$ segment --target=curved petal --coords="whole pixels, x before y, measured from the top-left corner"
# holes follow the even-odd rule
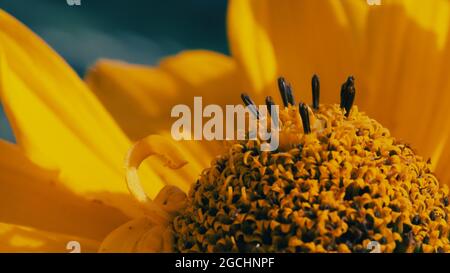
[[[313,73],[318,73],[321,77],[321,83],[324,103],[337,102],[340,85],[348,75],[355,75],[358,91],[356,102],[360,108],[385,125],[396,136],[413,144],[422,155],[436,159],[440,157],[441,147],[449,132],[450,87],[448,73],[450,66],[446,60],[450,57],[450,44],[448,39],[450,10],[450,2],[446,0],[417,1],[413,0],[383,0],[381,6],[369,6],[365,0],[350,0],[336,1],[332,0],[314,1],[300,0],[274,1],[232,0],[229,7],[228,22],[232,53],[249,78],[249,84],[258,92],[275,92],[275,77],[282,74],[291,81],[301,97],[310,97],[310,78]]]
[[[163,59],[158,67],[149,67],[108,60],[102,60],[92,67],[85,78],[88,85],[102,102],[118,123],[131,139],[138,140],[143,138],[150,134],[161,134],[170,138],[171,124],[176,120],[171,115],[171,110],[175,105],[184,104],[193,109],[193,101],[195,96],[201,96],[203,100],[203,105],[214,104],[222,105],[242,103],[239,95],[242,91],[241,78],[235,64],[234,60],[222,54],[201,50],[183,52],[175,56]],[[188,185],[196,180],[202,169],[208,166],[213,156],[220,151],[221,147],[217,142],[197,141],[181,141],[177,143],[184,158],[189,164],[179,170],[167,170],[157,158],[152,158],[147,161],[165,181],[188,181]],[[178,184],[184,190],[189,189],[184,185]]]
[[[80,197],[74,194],[58,181],[58,173],[42,169],[31,162],[16,145],[10,144],[0,140],[0,222],[17,224],[51,232],[62,233],[101,241],[111,231],[129,219],[119,211],[107,205]]]
[[[55,233],[51,233],[23,226],[0,223],[0,253],[70,253],[74,251],[77,253],[91,253],[96,252],[99,247],[99,242],[76,237]]]
[[[130,191],[139,203],[147,203],[151,201],[142,185],[138,174],[138,170],[144,160],[152,156],[160,158],[164,162],[165,166],[172,170],[181,168],[188,163],[182,156],[179,149],[172,143],[168,139],[158,135],[151,135],[146,138],[139,141],[130,149],[125,162],[127,184]]]
[[[123,161],[127,151],[131,144],[108,113],[70,67],[50,48],[23,25],[4,11],[0,11],[0,96],[18,143],[33,162],[47,169],[53,169],[59,171],[59,180],[69,189],[77,193],[119,208],[131,216],[141,215],[141,211],[128,194],[124,178]],[[148,177],[152,190],[149,194],[153,197],[164,184],[162,180],[148,168],[144,168],[142,175]]]

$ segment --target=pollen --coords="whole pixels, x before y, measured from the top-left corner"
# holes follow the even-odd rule
[[[272,152],[259,150],[260,140],[239,141],[231,143],[224,154],[217,157],[192,186],[188,196],[187,205],[172,221],[175,250],[181,252],[370,252],[369,244],[378,243],[382,252],[450,252],[449,231],[449,192],[448,187],[440,184],[431,169],[430,162],[415,153],[411,146],[391,136],[389,130],[354,106],[355,94],[355,79],[351,76],[341,87],[340,104],[324,105],[319,103],[320,86],[318,76],[312,78],[313,103],[311,107],[305,103],[295,104],[292,87],[283,77],[278,81],[284,108],[279,112],[280,132],[280,147]],[[268,109],[276,104],[269,96],[266,101]],[[254,102],[244,94],[244,103],[248,105]]]

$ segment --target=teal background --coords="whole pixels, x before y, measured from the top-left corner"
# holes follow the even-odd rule
[[[135,63],[152,65],[157,64],[160,59],[186,49],[209,49],[228,54],[225,22],[226,16],[226,0],[81,0],[81,6],[69,6],[66,0],[0,0],[0,7],[16,17],[39,35],[67,60],[70,65],[82,76],[88,67],[94,63],[98,58],[113,58]],[[13,135],[3,112],[0,106],[0,138],[14,141]]]

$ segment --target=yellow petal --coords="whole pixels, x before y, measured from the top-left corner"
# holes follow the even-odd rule
[[[367,4],[362,1],[342,1],[326,0],[316,1],[298,0],[276,1],[264,0],[260,1],[246,0],[231,0],[228,12],[228,32],[232,54],[236,59],[250,81],[247,85],[252,87],[255,92],[272,93],[276,92],[276,78],[281,75],[285,76],[293,85],[297,97],[307,98],[311,96],[308,90],[313,72],[321,75],[321,85],[324,90],[335,90],[346,76],[355,72],[357,57],[357,40],[351,35],[360,29]],[[337,90],[333,97],[326,93],[322,96],[325,102],[338,97]],[[354,20],[350,20],[348,14],[359,15]]]
[[[448,38],[450,11],[450,3],[445,0],[417,1],[391,1],[387,0],[379,7],[370,10],[364,34],[363,54],[361,58],[360,81],[360,96],[357,102],[363,109],[390,129],[394,135],[410,143],[418,149],[419,154],[432,158],[433,163],[437,161],[440,145],[448,135],[450,123],[448,118],[450,105],[449,84],[448,74],[450,66],[446,60],[450,57],[450,46]]]
[[[123,159],[131,144],[108,113],[70,67],[40,39],[24,26],[5,12],[0,10],[0,70],[1,76],[0,96],[18,143],[33,162],[47,169],[53,169],[59,173],[59,180],[71,191],[119,208],[131,216],[142,215],[140,211],[129,195],[123,179]],[[152,190],[149,194],[154,196],[164,184],[157,175],[144,167],[143,174],[151,184]]]
[[[276,77],[277,73],[277,62],[274,50],[271,43],[268,31],[264,22],[268,14],[268,5],[267,1],[234,1],[230,0],[228,11],[228,32],[230,41],[230,45],[233,55],[239,62],[240,67],[246,74],[247,79],[244,83],[247,88],[257,93],[259,93],[266,89]]]
[[[203,96],[203,104],[217,104],[221,105],[241,102],[238,95],[242,92],[241,81],[235,63],[231,58],[218,53],[198,50],[183,52],[175,56],[166,58],[156,67],[149,67],[108,60],[99,61],[86,75],[86,81],[91,88],[130,138],[134,140],[141,139],[150,134],[158,133],[162,131],[170,131],[172,122],[175,120],[171,118],[171,110],[175,105],[182,104],[193,106],[193,96]]]
[[[89,253],[96,252],[99,246],[99,242],[80,238],[75,236],[71,236],[55,233],[51,233],[23,226],[0,223],[0,253],[70,253],[74,251],[78,251],[82,253]]]
[[[92,239],[101,240],[112,230],[128,220],[120,211],[104,204],[83,198],[74,194],[58,181],[58,173],[42,169],[31,162],[16,145],[10,144],[0,140],[0,222],[11,223],[32,227],[42,230],[73,235]]]
[[[434,157],[434,161],[432,161],[432,165],[435,167],[435,172],[436,170],[437,177],[441,183],[446,184],[450,187],[450,173],[448,169],[448,162],[450,162],[450,139],[447,135],[447,138],[443,141],[442,142],[437,144],[436,152]]]
[[[99,252],[106,253],[135,253],[144,252],[148,253],[165,252],[170,252],[172,249],[171,242],[170,227],[155,224],[147,218],[138,218],[140,219],[135,219],[123,225],[112,232],[101,244]]]
[[[283,75],[291,81],[298,97],[310,98],[310,81],[312,73],[319,73],[321,80],[323,103],[338,102],[340,85],[348,75],[356,76],[357,92],[356,102],[360,109],[375,118],[392,131],[393,135],[410,143],[417,148],[419,153],[436,161],[442,154],[442,147],[450,128],[450,81],[448,75],[450,67],[447,61],[450,56],[449,30],[450,2],[446,0],[417,1],[413,0],[383,0],[381,6],[369,6],[366,1],[352,0],[335,1],[331,0],[316,1],[298,0],[274,1],[231,0],[229,9],[228,22],[232,54],[249,78],[249,84],[258,92],[276,93],[275,80],[278,75]]]

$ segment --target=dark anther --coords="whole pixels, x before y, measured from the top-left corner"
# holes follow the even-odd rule
[[[341,87],[341,102],[340,106],[341,108],[345,108],[347,104],[349,96],[349,92],[348,91],[350,85],[351,87],[353,80],[353,78],[351,77],[349,77],[346,82],[343,83]]]
[[[295,104],[295,100],[294,99],[291,85],[282,77],[281,76],[278,80],[278,85],[283,102],[284,106],[285,107],[286,107],[290,104],[293,105]]]
[[[283,104],[286,108],[288,104],[287,95],[287,84],[284,78],[282,77],[281,76],[278,80],[278,85],[281,96],[283,103]]]
[[[265,100],[268,112],[269,114],[273,113],[271,112],[272,110],[272,106],[276,105],[275,104],[271,96],[266,97],[266,100]]]
[[[246,94],[244,92],[242,95],[241,93],[241,98],[244,103],[255,116],[258,120],[259,118],[259,111],[258,111],[256,106],[252,99]]]
[[[354,102],[356,90],[355,92],[355,85],[354,83],[355,81],[353,76],[350,76],[344,84],[342,85],[341,90],[341,108],[345,109],[346,113],[345,114],[347,118],[349,115]]]
[[[279,114],[278,106],[276,106],[272,97],[271,96],[267,96],[265,100],[266,105],[268,113],[267,116],[268,117],[267,120],[271,122],[271,126],[278,126],[278,122]]]
[[[316,75],[315,74],[312,78],[312,91],[313,105],[313,109],[317,110],[319,108],[320,96],[320,84],[319,77]]]
[[[304,129],[304,133],[307,134],[311,133],[311,130],[310,121],[308,107],[306,104],[302,103],[300,103],[299,106],[299,110],[301,117]]]

